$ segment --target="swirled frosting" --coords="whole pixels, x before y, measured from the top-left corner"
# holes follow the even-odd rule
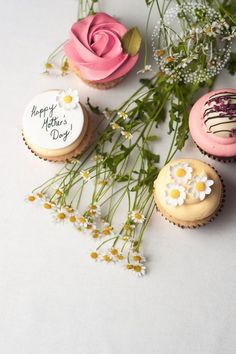
[[[73,24],[70,33],[70,39],[64,46],[64,50],[66,55],[72,63],[79,71],[81,76],[86,80],[96,82],[108,82],[122,77],[130,71],[138,60],[138,54],[134,56],[130,56],[123,51],[121,40],[122,36],[127,32],[126,28],[112,17],[104,13],[96,13],[95,15],[91,15]]]

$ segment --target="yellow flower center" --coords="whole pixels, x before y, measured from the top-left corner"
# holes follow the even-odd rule
[[[47,209],[51,209],[53,207],[48,203],[44,203],[44,208]]]
[[[73,213],[74,211],[72,207],[68,206],[65,208],[68,213]]]
[[[56,190],[56,195],[61,196],[62,194],[63,193],[59,190]]]
[[[29,195],[31,196],[28,196],[28,201],[32,202],[35,201],[35,197],[33,195]]]
[[[170,196],[174,199],[178,199],[180,197],[180,193],[178,189],[174,189],[170,192]]]
[[[116,249],[112,249],[111,252],[112,255],[116,256],[118,254],[118,250]]]
[[[58,212],[57,217],[59,220],[64,220],[66,217],[65,213],[59,213]]]
[[[130,270],[134,268],[134,266],[130,264],[127,264],[126,267],[129,271]]]
[[[86,227],[86,229],[90,230],[91,228],[92,230],[92,225],[91,224],[87,224]]]
[[[205,190],[205,183],[203,182],[197,182],[195,186],[196,190],[199,192],[201,192]]]
[[[124,258],[125,257],[121,254],[117,254],[117,256],[116,256],[118,260],[123,260]]]
[[[76,221],[76,217],[73,215],[69,217],[69,221],[73,223]]]
[[[141,268],[142,269],[140,265],[135,265],[133,268],[135,272],[139,272],[137,273],[141,272]]]
[[[45,63],[44,65],[46,69],[51,69],[52,68],[52,64],[50,63]]]
[[[68,104],[69,103],[71,103],[73,99],[72,96],[68,95],[66,95],[66,97],[65,95],[63,99],[64,101],[64,102]]]
[[[142,256],[136,255],[134,256],[133,257],[134,261],[139,262],[140,262],[142,258],[140,257]]]
[[[80,217],[78,218],[80,223],[85,223],[86,221],[87,220],[83,217]]]
[[[37,193],[37,197],[41,199],[43,196],[43,194],[41,193]]]
[[[140,213],[135,213],[134,215],[135,219],[141,220],[142,216]]]
[[[110,235],[111,233],[112,228],[111,227],[107,227],[103,229],[102,233],[105,235]]]
[[[110,262],[111,260],[110,256],[109,255],[105,255],[104,254],[103,259],[105,262]]]
[[[97,252],[92,252],[91,254],[90,252],[90,257],[93,259],[97,259],[98,257],[98,256]]]
[[[93,231],[92,233],[92,237],[95,239],[99,237],[99,235],[98,231]]]
[[[179,177],[184,177],[186,175],[186,171],[182,168],[179,168],[176,172],[176,176]]]

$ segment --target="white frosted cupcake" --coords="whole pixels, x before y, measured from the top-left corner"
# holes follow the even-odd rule
[[[51,161],[64,161],[81,154],[87,147],[91,139],[92,133],[92,129],[88,114],[86,110],[79,101],[79,95],[77,90],[67,89],[65,90],[52,90],[44,92],[34,97],[30,102],[26,108],[23,115],[22,132],[25,143],[32,152],[39,157]]]

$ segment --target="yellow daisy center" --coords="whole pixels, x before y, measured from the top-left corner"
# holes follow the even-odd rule
[[[31,196],[28,196],[28,201],[32,202],[35,201],[35,197],[33,195],[29,195]]]
[[[116,256],[118,260],[123,260],[124,258],[124,256],[120,254],[119,254]]]
[[[48,203],[44,203],[44,208],[47,209],[51,209],[53,207]]]
[[[111,227],[107,227],[103,229],[102,233],[105,235],[110,235],[111,233],[112,228]]]
[[[116,256],[118,254],[118,250],[116,249],[112,249],[111,252],[112,255]]]
[[[140,262],[142,258],[140,257],[142,256],[136,255],[134,256],[133,257],[134,261],[139,262]]]
[[[76,221],[76,217],[73,215],[69,217],[69,221],[73,223]]]
[[[98,256],[97,252],[92,252],[91,254],[90,252],[90,257],[93,259],[97,259],[98,257]]]
[[[87,220],[83,217],[80,217],[78,218],[80,223],[85,223],[86,221]]]
[[[43,194],[41,193],[37,193],[37,197],[40,198],[44,197],[43,196]]]
[[[176,175],[178,177],[184,177],[186,174],[186,170],[185,172],[184,168],[179,168],[178,170],[177,168]]]
[[[142,269],[140,265],[135,265],[133,268],[135,272],[139,273],[140,271],[141,273],[141,269]]]
[[[58,219],[63,220],[66,218],[66,217],[65,213],[58,213],[57,216]]]
[[[195,186],[196,190],[199,192],[201,192],[205,190],[205,183],[203,182],[197,182]]]
[[[142,219],[142,215],[139,213],[135,213],[134,215],[135,219],[140,220]]]
[[[72,207],[67,206],[66,209],[67,212],[69,213],[73,213],[74,211]]]
[[[170,192],[170,196],[174,199],[178,199],[180,196],[180,191],[178,189],[174,189]]]
[[[99,237],[99,235],[98,231],[93,231],[92,233],[92,237],[95,239]]]
[[[134,268],[134,266],[130,264],[127,264],[126,267],[129,271],[130,270]]]
[[[72,96],[68,95],[66,95],[66,97],[65,95],[63,99],[64,101],[64,102],[68,104],[69,103],[71,103],[73,99]]]
[[[105,262],[110,262],[111,260],[110,256],[109,255],[105,255],[104,254],[103,259]]]

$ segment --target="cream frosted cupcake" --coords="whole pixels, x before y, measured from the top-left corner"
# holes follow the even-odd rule
[[[138,30],[134,28],[131,38],[136,37],[135,46],[136,50],[129,54],[125,49],[123,43],[123,39],[128,30],[120,23],[112,17],[104,13],[96,13],[85,18],[73,24],[70,33],[70,39],[64,46],[64,51],[69,61],[70,66],[75,73],[84,81],[91,86],[101,89],[108,89],[118,84],[121,80],[134,66],[138,59],[138,52],[141,40]]]
[[[92,129],[86,109],[80,104],[78,90],[68,89],[66,90],[52,90],[44,92],[34,97],[30,102],[26,108],[23,115],[22,132],[25,143],[32,152],[39,157],[51,161],[63,161],[79,155],[86,149],[91,139],[92,133]]]
[[[222,89],[209,92],[197,101],[190,112],[189,123],[190,132],[195,142],[201,151],[202,152],[212,158],[222,161],[234,161],[236,157],[236,89]]]
[[[224,200],[224,187],[221,179],[217,172],[210,166],[198,160],[188,159],[181,159],[172,161],[161,170],[154,184],[154,196],[156,204],[159,210],[164,217],[171,222],[183,228],[195,228],[203,225],[213,220],[221,208]]]

